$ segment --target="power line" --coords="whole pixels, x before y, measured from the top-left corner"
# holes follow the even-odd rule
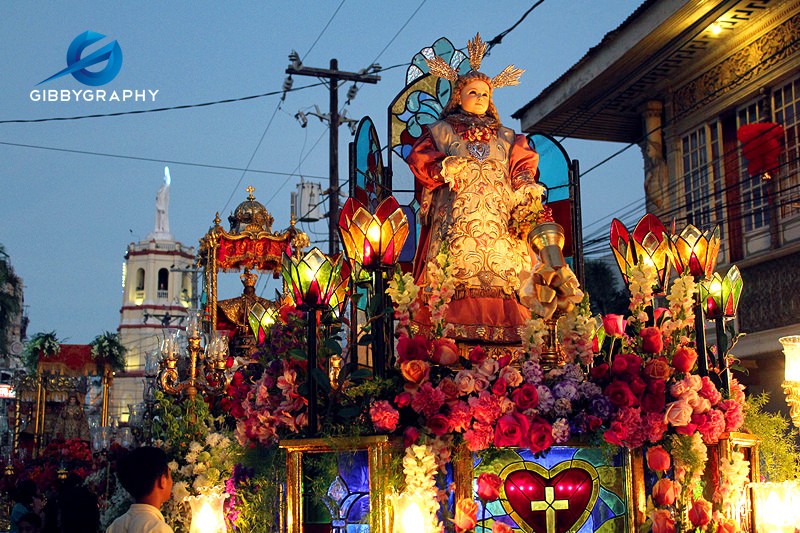
[[[496,44],[500,44],[503,38],[516,28],[533,10],[544,2],[544,0],[538,0],[534,5],[525,12],[519,20],[510,27],[499,34],[487,42],[488,46],[485,55],[489,55],[490,51]]]
[[[222,170],[241,171],[247,171],[255,173],[285,176],[292,177],[294,173],[264,170],[218,165],[205,164],[176,160],[171,160],[159,158],[153,158],[106,153],[90,151],[50,147],[0,141],[0,145],[28,148],[61,152],[123,159],[181,165]],[[309,176],[307,177],[318,179],[327,179],[322,176]]]
[[[151,113],[194,108],[246,101],[271,96],[280,95],[286,92],[294,92],[324,85],[323,83],[315,83],[304,86],[285,90],[275,91],[243,97],[208,102],[197,104],[190,104],[152,109],[128,111],[114,113],[86,115],[69,117],[56,117],[36,119],[24,119],[0,120],[0,124],[19,123],[34,123],[60,121],[80,120],[90,118],[99,118]]]

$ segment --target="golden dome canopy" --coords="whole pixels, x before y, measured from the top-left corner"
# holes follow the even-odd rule
[[[253,195],[254,188],[250,186],[246,189],[249,194],[247,199],[238,205],[231,215],[228,218],[231,233],[240,233],[244,231],[257,232],[271,232],[271,228],[274,218],[260,202],[256,201]]]

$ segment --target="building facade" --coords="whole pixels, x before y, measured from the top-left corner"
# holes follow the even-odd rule
[[[680,229],[690,223],[704,230],[719,225],[723,243],[718,259],[718,270],[724,275],[733,263],[740,269],[744,283],[736,329],[747,334],[733,350],[750,372],[740,377],[753,392],[771,391],[773,408],[785,407],[780,384],[783,379],[783,359],[779,337],[800,334],[800,167],[798,160],[800,97],[800,0],[760,0],[705,2],[678,0],[648,0],[541,94],[514,114],[526,132],[541,131],[557,136],[638,144],[644,157],[644,175],[628,178],[642,181],[647,210],[655,214],[666,224]],[[768,173],[750,168],[737,135],[743,125],[764,122],[782,127],[780,156]]]

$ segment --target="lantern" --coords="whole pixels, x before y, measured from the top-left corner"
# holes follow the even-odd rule
[[[761,174],[766,174],[765,178],[769,179],[769,171],[778,168],[778,159],[782,152],[781,143],[784,133],[783,125],[776,123],[753,123],[741,126],[737,132],[737,138],[742,144],[742,151],[744,156],[748,161],[748,171],[751,176],[757,176]]]
[[[267,329],[275,323],[278,312],[274,307],[266,307],[257,301],[250,310],[248,314],[248,322],[255,338],[258,344],[264,343]]]
[[[191,520],[190,533],[226,533],[227,529],[225,523],[223,510],[223,506],[226,495],[214,492],[210,492],[201,495],[188,497],[186,499],[190,504],[192,515]]]
[[[711,231],[702,232],[690,223],[680,234],[672,236],[672,257],[674,266],[679,275],[685,272],[695,277],[706,278],[711,275],[715,267],[720,245],[720,231],[718,225]]]
[[[739,269],[734,264],[723,279],[716,271],[711,278],[700,283],[700,299],[703,304],[706,318],[710,320],[720,318],[733,318],[736,314],[743,285]]]
[[[666,235],[666,228],[656,216],[651,214],[646,214],[639,221],[630,235],[624,225],[617,219],[612,220],[611,233],[611,246],[616,260],[626,284],[628,283],[628,275],[634,264],[646,263],[655,268],[657,272],[658,292],[663,292],[667,275],[669,271],[669,261],[670,241]]]
[[[283,277],[288,286],[297,308],[303,310],[328,308],[335,287],[340,275],[342,258],[332,261],[316,247],[299,259],[294,259],[286,253],[283,258],[282,267]]]
[[[409,232],[407,218],[394,197],[390,196],[380,203],[373,214],[359,201],[354,198],[349,198],[342,209],[339,222],[339,228],[348,258],[353,263],[357,263],[366,270],[389,269],[396,263]]]
[[[349,263],[343,262],[342,264],[339,278],[335,284],[334,284],[332,296],[329,305],[336,315],[340,315],[344,308],[349,294],[349,286],[351,274],[351,269]]]
[[[790,408],[790,416],[795,426],[800,427],[800,336],[789,336],[778,339],[783,346],[785,358],[785,379],[782,384],[786,397],[787,404]]]

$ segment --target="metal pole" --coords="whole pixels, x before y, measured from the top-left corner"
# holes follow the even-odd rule
[[[695,295],[695,307],[694,305],[695,317],[696,347],[698,354],[698,359],[699,371],[701,376],[709,376],[705,332],[705,320],[703,307],[700,301],[699,290],[699,285],[698,287],[698,291]]]
[[[317,368],[317,310],[312,308],[307,312],[307,346],[308,352],[307,377],[309,388],[308,395],[308,436],[312,437],[316,435],[317,431],[317,384],[312,372]]]
[[[372,329],[373,341],[373,351],[372,355],[374,375],[379,378],[385,378],[386,362],[386,330],[385,326],[386,318],[383,313],[385,306],[385,283],[383,272],[376,269],[373,273],[373,298],[377,299],[380,305],[369,305],[373,309],[377,308],[378,316],[374,317],[374,321]]]
[[[719,317],[715,319],[715,323],[717,343],[717,357],[720,373],[721,387],[727,392],[730,388],[730,372],[727,366],[727,363],[725,355],[727,351],[727,338],[724,327],[724,317]]]
[[[339,125],[338,104],[338,83],[339,79],[334,73],[338,71],[338,63],[337,59],[330,59],[330,85],[329,89],[330,95],[330,120],[329,169],[330,175],[329,180],[329,255],[334,256],[338,251],[337,233],[339,208],[338,201],[339,188],[338,169],[338,129]]]

